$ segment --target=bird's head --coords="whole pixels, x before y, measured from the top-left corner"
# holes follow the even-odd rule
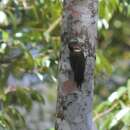
[[[70,41],[68,45],[68,46],[70,50],[71,51],[76,52],[78,52],[76,53],[81,52],[81,47],[77,39],[74,39]]]

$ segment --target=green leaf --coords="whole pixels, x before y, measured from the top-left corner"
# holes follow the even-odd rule
[[[26,126],[26,124],[25,120],[23,116],[19,111],[17,108],[11,106],[9,107],[4,111],[9,115],[7,116],[11,116],[9,117],[14,121],[16,121],[13,123],[15,128],[16,127],[18,126],[18,128],[22,127],[21,128]]]
[[[109,128],[111,128],[118,124],[119,122],[125,115],[130,114],[130,108],[128,107],[121,109],[120,111],[116,113],[111,122]]]
[[[127,82],[128,95],[129,101],[130,99],[130,78]]]
[[[35,90],[32,90],[30,93],[32,100],[35,101],[44,103],[45,101],[44,102],[44,97],[40,94],[41,93]]]
[[[10,129],[9,128],[13,130],[14,130],[14,126],[12,118],[6,113],[5,112],[1,112],[0,115],[0,125],[4,128]]]
[[[108,100],[111,102],[115,102],[113,101],[117,100],[127,92],[127,90],[125,86],[120,87],[117,91],[116,91],[111,94],[108,98]]]
[[[105,119],[104,120],[103,127],[107,129],[108,129],[111,122],[113,118],[113,113],[112,112],[108,114],[107,114]]]
[[[125,115],[122,119],[123,123],[124,121],[125,126],[130,126],[130,111],[129,113]]]
[[[103,111],[111,105],[112,104],[108,101],[105,101],[99,105],[95,110],[97,111],[95,112],[99,112],[98,113]]]
[[[111,74],[112,72],[112,67],[108,60],[106,58],[101,51],[97,50],[96,55],[96,72],[98,73],[103,71],[104,73],[104,70],[107,74]]]

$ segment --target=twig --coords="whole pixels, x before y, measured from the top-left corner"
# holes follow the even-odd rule
[[[60,17],[55,21],[53,21],[55,22],[51,24],[51,25],[45,33],[51,33],[60,22],[61,21],[61,17]]]
[[[95,121],[104,116],[111,112],[116,106],[117,108],[118,103],[115,104],[109,109],[101,113],[99,113],[95,116],[93,120]]]

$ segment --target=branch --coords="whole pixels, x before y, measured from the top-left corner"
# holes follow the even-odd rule
[[[60,22],[61,21],[61,17],[60,17],[55,21],[54,21],[45,33],[51,33]]]
[[[106,115],[112,111],[112,110],[116,108],[114,107],[117,107],[118,103],[115,104],[109,109],[101,113],[99,113],[95,116],[93,120],[95,121]]]

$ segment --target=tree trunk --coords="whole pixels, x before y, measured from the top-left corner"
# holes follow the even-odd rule
[[[59,85],[58,90],[57,109],[57,113],[55,129],[58,130],[96,130],[95,126],[92,120],[92,107],[93,97],[94,79],[93,73],[95,66],[95,51],[97,39],[97,30],[96,26],[97,20],[97,12],[98,0],[64,0],[63,5],[62,31],[61,40],[62,40],[61,55],[59,63]],[[81,48],[85,58],[85,66],[84,79],[83,84],[79,87],[76,83],[74,79],[74,73],[72,68],[70,64],[70,51],[68,47],[69,43],[70,45],[72,40],[73,42],[76,38],[77,43]],[[81,67],[77,69],[82,69]]]

